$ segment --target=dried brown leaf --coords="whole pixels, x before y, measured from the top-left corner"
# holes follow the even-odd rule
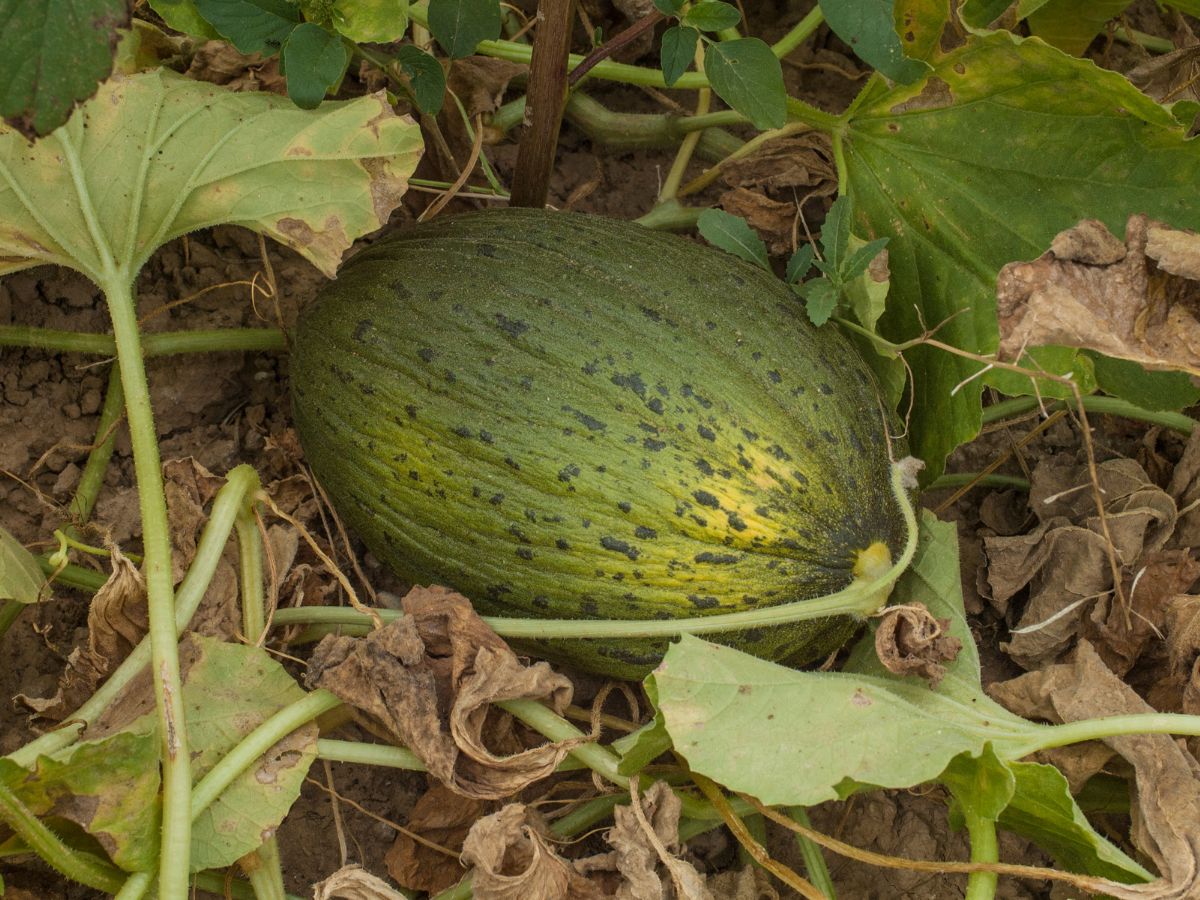
[[[572,685],[543,662],[524,667],[506,644],[477,617],[466,598],[447,589],[417,587],[402,600],[405,616],[363,638],[328,636],[318,645],[311,660],[308,679],[311,686],[326,688],[382,726],[392,740],[415,751],[434,776],[461,795],[482,799],[508,798],[527,785],[550,774],[571,748],[587,739],[567,741],[523,749],[510,717],[491,706],[492,702],[522,698],[542,700],[561,713],[570,702]]]
[[[776,200],[759,191],[738,187],[724,192],[720,198],[720,205],[727,212],[745,219],[766,242],[770,253],[779,254],[789,251],[792,247],[793,227],[797,220],[797,204],[793,201],[782,201]]]
[[[286,79],[280,74],[278,57],[265,59],[259,54],[244,55],[239,52],[229,43],[222,41],[208,41],[196,50],[186,74],[194,79],[226,86],[233,90],[246,91],[268,91],[282,95],[286,94]]]
[[[1120,628],[1104,625],[1109,619],[1108,595],[1113,587],[1108,544],[1095,508],[1091,479],[1086,466],[1046,459],[1033,472],[1029,503],[1041,524],[1027,535],[984,537],[984,547],[989,563],[987,577],[993,604],[1004,614],[1017,593],[1028,588],[1028,601],[1005,649],[1023,668],[1032,669],[1058,658],[1092,616],[1091,634],[1107,640],[1106,634],[1122,644],[1114,649],[1113,662],[1144,646],[1143,636],[1124,620],[1136,612],[1120,608],[1112,612],[1122,619]],[[1136,572],[1167,544],[1177,520],[1175,503],[1169,495],[1152,483],[1135,460],[1114,458],[1097,466],[1098,482],[1104,498],[1109,536],[1118,562]],[[1148,609],[1163,600],[1158,590],[1141,595]],[[1158,576],[1168,570],[1155,568],[1155,586]]]
[[[472,893],[477,900],[598,900],[605,895],[578,873],[550,847],[541,827],[524,804],[514,803],[506,806],[496,813],[479,820],[470,830],[463,847],[462,860],[473,866]]]
[[[459,852],[472,825],[488,811],[489,803],[459,795],[436,782],[417,801],[408,817],[406,829],[440,846]],[[388,873],[401,887],[436,894],[458,882],[467,871],[459,862],[403,833],[399,833],[385,857]]]
[[[1176,503],[1179,510],[1178,522],[1168,546],[1175,547],[1200,547],[1200,429],[1194,429],[1185,446],[1183,454],[1174,469],[1167,490]]]
[[[107,581],[93,597],[88,613],[88,642],[86,646],[73,648],[54,695],[46,698],[32,698],[20,693],[15,699],[29,708],[41,720],[59,721],[74,711],[94,691],[96,687],[128,654],[146,632],[148,625],[148,616],[144,579],[136,566],[114,545],[110,547],[112,571]]]
[[[1200,829],[1194,827],[1200,816],[1200,765],[1169,735],[1123,735],[1103,740],[1134,767],[1136,782],[1132,837],[1136,846],[1150,858],[1163,878],[1152,883],[1111,890],[1112,896],[1161,900],[1183,900],[1200,895]],[[1016,711],[1034,698],[1042,698],[1039,704],[1052,722],[1154,712],[1137,694],[1107,667],[1088,641],[1080,641],[1071,661],[1042,669],[993,687],[992,693],[1007,706],[1014,696],[1020,700],[1010,708]]]
[[[1016,358],[1026,347],[1054,344],[1093,349],[1110,356],[1128,359],[1154,369],[1179,369],[1200,376],[1200,323],[1195,312],[1200,306],[1200,235],[1135,215],[1127,221],[1124,257],[1108,264],[1091,262],[1113,258],[1112,237],[1101,223],[1087,220],[1056,239],[1063,256],[1052,249],[1034,261],[1009,263],[998,275],[997,292],[1001,355]]]
[[[831,139],[823,133],[813,131],[776,139],[762,145],[749,155],[725,163],[721,170],[723,180],[731,187],[746,187],[775,192],[796,188],[801,198],[817,187],[817,195],[832,194],[836,189],[836,168],[834,164]]]
[[[493,112],[500,106],[510,81],[528,70],[526,65],[510,61],[480,56],[472,56],[452,61],[447,79],[448,90],[458,97],[469,119],[478,114]],[[455,107],[453,115],[460,115]]]
[[[168,519],[172,542],[172,576],[176,585],[182,580],[196,553],[197,542],[206,519],[205,507],[224,483],[224,479],[215,476],[192,457],[167,461],[163,465],[164,493],[167,501]]]
[[[962,640],[945,633],[950,623],[948,619],[936,619],[923,604],[917,603],[911,605],[886,608],[881,615],[875,637],[875,647],[878,658],[888,671],[900,676],[915,675],[927,680],[931,688],[936,687],[947,673],[943,662],[954,660],[962,648]]]
[[[682,848],[677,835],[682,802],[665,782],[655,782],[647,791],[637,797],[645,824],[631,805],[614,808],[614,826],[605,836],[613,851],[575,861],[575,871],[586,874],[615,873],[619,878],[619,886],[612,895],[617,900],[662,900],[673,897],[683,900],[711,900],[712,896],[702,875],[691,865],[678,857]],[[647,834],[645,823],[650,826],[654,836]]]
[[[406,895],[392,888],[384,881],[356,865],[347,865],[313,886],[313,900],[408,900]]]

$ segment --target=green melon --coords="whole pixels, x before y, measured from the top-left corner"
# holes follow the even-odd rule
[[[305,454],[342,515],[376,555],[411,583],[448,585],[466,594],[482,612],[510,617],[644,619],[705,616],[813,598],[848,586],[864,550],[882,547],[895,559],[907,539],[904,517],[892,489],[887,421],[870,372],[850,344],[833,328],[813,329],[792,292],[769,274],[719,251],[626,223],[576,214],[512,209],[460,216],[392,234],[352,258],[305,311],[295,336],[291,367],[294,416]],[[791,664],[805,663],[836,648],[854,632],[854,620],[840,617],[712,636],[754,654]],[[664,640],[526,641],[524,650],[593,671],[622,676],[641,675],[662,657]]]

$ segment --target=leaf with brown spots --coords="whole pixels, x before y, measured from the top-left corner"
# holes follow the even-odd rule
[[[546,702],[560,714],[572,698],[572,684],[542,661],[526,668],[496,634],[481,621],[464,596],[440,587],[416,588],[403,598],[405,616],[363,638],[328,636],[317,647],[310,662],[309,683],[329,690],[379,724],[393,741],[414,751],[438,779],[461,795],[486,800],[510,796],[529,784],[550,774],[571,748],[587,739],[549,743],[525,750],[511,717],[490,706],[496,701],[525,698]]]
[[[383,225],[400,200],[422,151],[419,130],[411,120],[396,116],[382,94],[323,104],[319,110],[301,111],[284,98],[264,93],[239,93],[158,69],[130,76],[114,76],[52,136],[31,146],[12,128],[0,127],[0,222],[0,274],[48,263],[73,267],[99,284],[111,284],[114,272],[134,274],[161,244],[201,227],[231,222],[264,233],[290,246],[329,276],[354,239]]]

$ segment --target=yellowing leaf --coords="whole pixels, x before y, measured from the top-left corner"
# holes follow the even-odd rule
[[[25,604],[38,602],[45,583],[45,577],[33,556],[5,529],[0,528],[0,600],[13,600]]]
[[[130,279],[158,246],[175,237],[217,223],[234,223],[265,233],[298,251],[326,274],[333,274],[344,251],[356,237],[379,228],[398,204],[422,150],[418,127],[408,118],[396,116],[381,94],[325,105],[314,111],[297,110],[288,100],[266,93],[238,93],[159,70],[111,80],[59,130],[33,145],[9,127],[0,128],[0,274],[48,262],[72,267],[102,283],[118,272]]]

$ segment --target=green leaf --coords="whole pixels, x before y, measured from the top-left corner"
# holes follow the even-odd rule
[[[857,56],[893,81],[908,83],[918,80],[930,71],[930,66],[921,60],[908,58],[905,54],[894,21],[893,0],[821,0],[819,5],[831,30],[854,50]]]
[[[676,16],[682,8],[686,0],[653,0],[654,7],[661,13],[666,16]]]
[[[974,704],[925,685],[856,674],[797,672],[729,648],[686,636],[671,646],[653,677],[669,736],[692,768],[733,790],[752,794],[767,804],[810,805],[844,797],[843,785],[907,788],[937,778],[953,758],[964,752],[979,754],[989,741],[1007,756],[1023,751],[1043,727],[1022,721],[977,691]]]
[[[770,271],[767,250],[765,244],[753,229],[742,218],[721,210],[713,208],[703,211],[697,221],[697,227],[702,237],[714,246]]]
[[[398,203],[422,149],[418,126],[395,115],[381,95],[324,104],[319,111],[301,111],[284,98],[266,93],[240,93],[157,70],[111,81],[58,132],[31,147],[14,130],[0,129],[0,274],[46,263],[69,266],[100,282],[108,262],[132,276],[162,243],[189,232],[219,223],[235,223],[266,234],[295,249],[330,276],[354,238],[380,227]]]
[[[409,0],[335,0],[332,12],[332,23],[339,33],[356,43],[387,43],[400,39],[406,33],[408,22]]]
[[[421,111],[435,117],[442,107],[445,95],[446,77],[441,64],[436,58],[412,45],[403,45],[395,52],[394,58],[407,76],[414,100]]]
[[[660,63],[665,81],[668,87],[674,84],[677,80],[691,65],[695,56],[696,45],[700,37],[699,31],[694,28],[682,26],[673,26],[663,32],[660,54]]]
[[[977,32],[987,29],[990,24],[1001,16],[1012,4],[1012,0],[964,0],[960,10],[960,18],[969,30]]]
[[[712,43],[706,49],[704,64],[705,74],[717,95],[735,110],[745,115],[760,130],[779,128],[786,123],[786,95],[780,63],[767,44],[755,37]]]
[[[1153,875],[1095,831],[1072,796],[1066,778],[1053,766],[1027,762],[1013,762],[1008,765],[1015,778],[1015,789],[1010,802],[999,818],[1000,826],[1033,841],[1052,856],[1058,866],[1069,871],[1094,875],[1127,884],[1153,881]]]
[[[33,555],[27,550],[6,530],[0,527],[0,600],[11,600],[24,604],[39,602],[46,584],[45,576]]]
[[[808,281],[801,285],[796,285],[792,288],[806,300],[806,311],[812,324],[819,327],[825,324],[832,315],[837,306],[840,293],[837,286],[827,276]]]
[[[843,195],[835,200],[828,211],[820,233],[821,257],[825,266],[823,270],[833,276],[841,275],[841,263],[847,248],[851,229],[850,220],[850,199]]]
[[[976,39],[937,60],[934,73],[921,84],[869,88],[854,106],[843,137],[834,137],[846,164],[842,176],[853,202],[856,233],[868,238],[888,236],[891,294],[879,331],[890,340],[901,343],[941,324],[937,338],[979,355],[993,353],[997,345],[995,278],[1004,263],[1039,257],[1057,233],[1085,217],[1101,219],[1115,233],[1123,233],[1127,216],[1138,211],[1193,231],[1200,226],[1200,150],[1168,111],[1135,90],[1124,77],[1070,57],[1042,43],[1000,32]],[[940,475],[946,454],[979,431],[981,382],[978,377],[952,394],[955,387],[982,368],[978,363],[923,346],[904,353],[913,373],[915,392],[910,437],[913,451],[927,462],[926,479]]]
[[[0,117],[30,138],[47,134],[65,122],[75,104],[95,94],[98,84],[111,73],[119,29],[129,26],[130,16],[128,0],[0,0]]]
[[[989,743],[979,755],[963,754],[955,757],[937,779],[949,789],[954,799],[959,816],[964,808],[980,818],[995,821],[1009,804],[1015,792],[1015,777],[1009,763],[998,758]]]
[[[811,269],[815,256],[815,251],[812,244],[804,244],[796,250],[790,258],[786,268],[785,279],[788,284],[795,284],[805,277]]]
[[[655,717],[648,723],[637,730],[613,742],[612,748],[620,754],[619,772],[624,775],[634,775],[640,772],[654,760],[671,748],[671,741],[666,731],[665,724],[660,713],[656,713]]]
[[[741,14],[735,6],[720,0],[703,0],[690,8],[684,15],[682,19],[683,24],[688,25],[705,32],[716,32],[735,27],[741,20]]]
[[[870,264],[887,244],[888,238],[881,238],[866,242],[858,242],[859,246],[850,249],[848,237],[847,246],[849,254],[839,270],[839,276],[843,282],[849,282],[865,272]]]
[[[900,39],[905,55],[912,59],[930,61],[940,54],[941,37],[951,17],[951,4],[947,2],[931,2],[927,0],[896,0],[894,11],[894,28]]]
[[[194,0],[149,0],[150,7],[161,17],[168,27],[182,33],[209,40],[218,39],[220,35],[200,14],[196,7]]]
[[[299,8],[286,0],[195,0],[196,8],[206,21],[241,52],[246,54],[257,53],[272,55],[278,52],[291,32],[303,20]]]
[[[148,870],[157,863],[159,831],[159,741],[150,730],[123,731],[105,738],[75,744],[56,757],[40,756],[31,772],[6,759],[0,759],[0,778],[36,816],[51,815],[77,823],[100,842],[114,863],[127,871]]]
[[[314,109],[321,103],[328,91],[341,80],[349,60],[349,54],[341,37],[309,22],[297,26],[288,37],[282,48],[282,71],[286,74],[288,95],[296,105],[303,109]]]
[[[252,730],[286,705],[303,698],[305,694],[281,665],[260,648],[200,637],[196,639],[202,655],[189,671],[184,689],[194,778],[198,781]],[[317,727],[311,722],[283,740],[244,772],[193,822],[192,871],[223,868],[262,844],[264,835],[273,832],[297,798],[316,751]]]
[[[1027,14],[1027,22],[1033,35],[1042,39],[1067,53],[1077,56],[1082,55],[1094,38],[1103,31],[1110,20],[1121,15],[1130,4],[1131,0],[1049,0]]]
[[[502,27],[498,0],[430,0],[428,18],[430,32],[451,59],[461,58],[471,55],[480,41],[497,39]]]
[[[1145,409],[1159,411],[1179,411],[1200,401],[1200,390],[1186,373],[1175,371],[1149,371],[1132,361],[1108,357],[1092,351],[1084,351],[1093,363],[1096,381],[1100,389],[1109,394],[1119,397]]]
[[[874,273],[869,266],[884,248],[881,247],[873,253],[862,271],[844,284],[843,291],[849,302],[849,307],[860,325],[872,332],[876,332],[878,320],[886,308],[886,301],[890,288],[890,276],[885,267]],[[855,265],[860,250],[870,245],[850,233],[847,246],[851,262]],[[848,262],[847,270],[854,267]],[[900,366],[897,360],[895,366]]]
[[[1041,372],[1061,376],[1070,376],[1084,395],[1094,392],[1097,386],[1092,359],[1076,348],[1048,345],[1029,349],[1015,362],[1019,365],[1034,372]],[[992,369],[984,378],[985,383],[1010,396],[1040,396],[1045,398],[1064,399],[1074,398],[1074,393],[1066,385],[1043,378],[1033,379],[1023,374],[996,369]]]

